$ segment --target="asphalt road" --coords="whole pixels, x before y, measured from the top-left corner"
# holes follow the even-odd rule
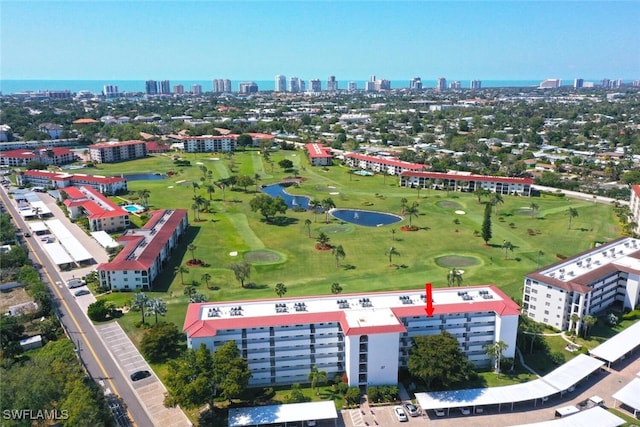
[[[73,295],[68,291],[56,269],[39,245],[31,241],[32,237],[20,237],[22,243],[28,246],[33,261],[41,266],[40,272],[42,280],[46,283],[51,295],[53,305],[56,309],[61,322],[70,337],[76,345],[80,357],[86,369],[92,378],[104,386],[106,392],[111,392],[120,397],[124,402],[131,421],[137,426],[149,426],[153,424],[146,411],[139,401],[131,386],[130,379],[122,373],[98,335],[95,329],[76,302]],[[5,189],[1,188],[0,196],[7,212],[11,214],[16,225],[24,231],[30,230],[9,199]],[[63,285],[55,285],[58,281]]]

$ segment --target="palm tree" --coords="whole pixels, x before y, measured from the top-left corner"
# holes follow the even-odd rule
[[[573,218],[580,216],[576,208],[574,208],[570,207],[567,212],[567,214],[569,218],[569,231],[571,228]]]
[[[196,288],[193,286],[186,286],[184,289],[184,295],[190,298],[197,293]]]
[[[184,273],[188,273],[189,271],[185,266],[179,265],[181,266],[177,266],[173,269],[176,274],[180,274],[181,280],[181,284],[184,285],[184,276],[183,278]]]
[[[535,216],[536,211],[540,208],[539,207],[536,203],[532,202],[529,207],[530,207],[531,213],[531,218],[533,219]]]
[[[346,256],[346,254],[342,246],[343,245],[338,245],[332,249],[332,254],[335,256],[336,260],[336,268],[339,268],[340,265],[339,262],[342,257],[343,260]]]
[[[495,205],[495,210],[496,216],[498,213],[498,204],[503,204],[504,202],[503,198],[501,194],[496,192],[497,193],[494,193],[491,199],[491,203],[494,207]]]
[[[329,221],[329,212],[330,210],[335,208],[336,206],[334,202],[331,198],[326,198],[321,201],[321,205],[325,213],[325,222],[328,223]]]
[[[542,250],[538,250],[537,255],[537,261],[536,266],[539,267],[540,263],[540,256],[544,255],[544,252]]]
[[[320,233],[316,239],[317,242],[319,247],[322,248],[327,248],[329,245],[330,238],[323,232],[320,232]]]
[[[447,282],[449,286],[453,286],[455,285],[459,287],[462,284],[463,280],[463,273],[462,271],[455,268],[453,268],[448,272],[447,277]]]
[[[508,344],[501,340],[492,344],[488,344],[484,346],[485,351],[491,360],[495,362],[494,368],[497,374],[500,375],[500,369],[501,359],[504,352],[508,347]]]
[[[571,323],[572,321],[572,327],[571,325],[570,329],[574,329],[577,334],[578,332],[578,325],[580,320],[581,320],[579,315],[577,313],[573,313],[570,317]]]
[[[505,251],[505,260],[509,259],[508,258],[508,251],[513,251],[514,247],[512,243],[506,240],[503,243],[503,247]]]
[[[199,221],[199,210],[200,206],[198,204],[194,203],[191,207],[193,209],[194,213],[194,219],[195,221]]]
[[[392,241],[396,241],[395,240],[396,229],[391,229],[392,239]]]
[[[134,310],[141,310],[141,317],[143,325],[145,322],[144,317],[145,319],[145,309],[149,300],[148,296],[142,292],[136,292],[131,302],[131,308]]]
[[[404,211],[405,215],[407,215],[409,219],[409,229],[412,229],[412,217],[416,217],[420,214],[418,209],[419,203],[415,202],[410,206],[405,206],[405,210]]]
[[[308,378],[311,382],[311,388],[316,390],[316,395],[320,394],[318,388],[319,383],[325,382],[328,379],[326,371],[319,371],[316,365],[311,367],[311,371],[308,375]]]
[[[209,196],[209,200],[212,200],[212,194],[215,193],[215,186],[211,184],[206,184],[208,185],[205,185],[206,192],[207,192]]]
[[[404,212],[406,208],[408,201],[407,199],[403,197],[400,201],[401,203],[401,212]]]
[[[200,187],[200,186],[196,181],[192,181],[192,185],[194,194],[194,197],[196,193],[196,189],[199,189]]]
[[[196,248],[197,250],[197,246],[193,244],[189,244],[187,247],[187,248],[191,253],[192,257],[191,261],[195,261],[195,253],[194,255]]]
[[[322,205],[320,201],[316,199],[311,199],[308,205],[310,210],[312,210],[314,215],[314,222],[316,222],[318,210]]]
[[[584,334],[585,338],[587,338],[591,329],[591,327],[595,325],[597,322],[597,317],[591,315],[587,315],[582,318],[584,325]]]
[[[158,315],[165,316],[167,311],[167,306],[164,300],[160,298],[151,298],[147,303],[147,311],[146,315],[149,316],[153,314],[155,315],[155,323],[158,324]]]
[[[275,293],[281,298],[287,291],[287,287],[282,283],[278,283],[275,287]]]
[[[261,178],[260,174],[259,173],[255,173],[254,176],[254,180],[256,188],[256,190],[255,188],[256,194],[259,190],[259,182]]]
[[[341,285],[338,282],[334,282],[331,287],[331,293],[335,295],[336,295],[341,293],[343,289]]]
[[[392,258],[395,254],[395,256],[400,256],[400,254],[395,247],[391,246],[386,252],[385,250],[385,255],[387,255],[389,259],[389,264],[390,266],[394,264],[392,262]]]
[[[201,277],[201,278],[205,283],[208,290],[209,288],[209,282],[211,279],[212,278],[210,274],[208,273],[204,273]]]
[[[143,190],[136,191],[138,196],[143,202],[145,207],[149,206],[148,205],[148,198],[150,194],[150,190],[146,189],[143,189]]]
[[[222,180],[218,181],[217,180],[216,185],[222,190],[223,196],[223,201],[227,200],[226,199],[225,193],[225,189],[227,185],[226,181]]]
[[[42,210],[41,208],[36,206],[37,207],[33,207],[32,210],[35,216],[36,215],[39,218],[37,219],[42,219],[41,216]]]
[[[304,223],[307,229],[308,233],[308,237],[311,238],[311,223],[312,223],[310,219],[305,219],[305,221]]]

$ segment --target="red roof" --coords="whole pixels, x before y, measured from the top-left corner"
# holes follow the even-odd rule
[[[246,133],[249,135],[253,138],[264,139],[272,139],[276,138],[274,136],[270,134],[258,133]]]
[[[86,198],[85,194],[81,192],[78,188],[74,187],[67,187],[60,190],[64,192],[67,194],[67,195],[69,199],[82,199]]]
[[[172,150],[168,144],[158,144],[158,142],[154,141],[148,141],[150,142],[146,142],[146,148],[148,152],[164,152]]]
[[[0,154],[0,156],[9,158],[13,158],[30,159],[40,157],[48,157],[47,151],[51,151],[55,157],[74,154],[70,149],[57,147],[51,148],[23,149],[18,149],[5,151]]]
[[[318,312],[298,312],[265,316],[214,318],[203,320],[202,309],[212,307],[212,302],[189,304],[183,328],[189,338],[210,337],[215,335],[217,330],[303,324],[333,321],[339,322],[345,335],[375,334],[401,332],[406,330],[402,323],[360,327],[348,324],[345,311],[341,310]],[[484,300],[475,300],[471,302],[462,302],[454,304],[437,304],[438,289],[433,290],[435,315],[451,313],[482,312],[493,312],[500,316],[520,314],[520,307],[498,288],[492,285],[490,289],[501,297],[501,299]],[[390,308],[396,317],[426,316],[425,305],[404,305]],[[339,294],[336,299],[365,295],[371,295],[376,293],[360,293],[356,294]],[[227,301],[225,305],[243,304],[248,301]],[[291,298],[287,301],[308,300],[315,297]],[[259,301],[268,302],[277,302],[281,299],[267,299]],[[480,288],[468,286],[459,288],[460,290]],[[391,292],[379,292],[379,294],[386,294]],[[326,298],[326,296],[319,296],[316,298]]]
[[[325,147],[320,143],[310,143],[305,145],[308,151],[309,157],[316,158],[323,158],[332,157],[331,152],[331,147]]]
[[[500,182],[528,184],[533,184],[534,182],[532,178],[514,177],[490,176],[471,174],[466,175],[460,174],[455,174],[436,172],[418,171],[405,171],[400,174],[401,178],[402,176],[423,177],[433,179],[449,179],[469,181]]]
[[[39,170],[26,170],[24,176],[31,177],[48,178],[57,181],[75,181],[79,183],[86,182],[101,183],[105,184],[125,181],[124,177],[116,177],[118,176],[110,177],[98,176],[79,174],[71,174]]]
[[[78,206],[82,206],[88,213],[89,219],[93,219],[115,217],[128,216],[128,212],[126,211],[106,197],[89,186],[82,186],[83,191],[75,187],[67,187],[60,190],[66,193],[70,197],[65,201],[65,205],[69,207]],[[99,201],[104,206],[100,206],[97,202]],[[102,207],[107,206],[109,209]]]
[[[78,119],[72,122],[74,124],[87,124],[98,123],[98,121],[91,118],[80,118],[82,119]]]
[[[144,238],[143,234],[136,235],[134,230],[129,235],[127,231],[117,241],[126,244],[123,250],[114,258],[112,262],[100,264],[97,270],[109,271],[132,270],[147,270],[157,259],[161,251],[181,222],[188,214],[187,209],[175,209],[153,236],[147,238],[147,244],[144,249],[136,259],[129,260],[127,259],[134,251],[138,245]],[[156,224],[165,214],[166,210],[150,211],[151,218],[142,229],[153,229]]]
[[[424,164],[419,164],[408,162],[406,162],[391,158],[385,158],[366,155],[355,153],[349,153],[344,156],[355,159],[367,161],[381,164],[391,166],[412,170],[422,170],[430,166]]]
[[[146,144],[146,142],[141,140],[130,140],[130,141],[108,142],[99,143],[87,146],[90,149],[109,148],[123,146],[142,144]]]
[[[639,199],[640,197],[640,185],[639,185],[635,184],[637,185],[632,185],[631,188],[632,190]]]

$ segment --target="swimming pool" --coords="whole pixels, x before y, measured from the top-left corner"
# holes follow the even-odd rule
[[[328,212],[334,217],[343,221],[359,225],[371,227],[377,227],[391,224],[399,222],[404,219],[400,216],[393,214],[381,212],[352,209],[333,209]]]
[[[145,209],[144,206],[137,204],[130,204],[128,205],[123,205],[122,208],[128,212],[131,213],[135,214],[139,213],[144,212]]]

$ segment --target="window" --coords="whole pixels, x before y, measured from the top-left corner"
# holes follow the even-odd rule
[[[549,307],[550,306],[550,302],[545,302],[545,306]]]
[[[546,298],[551,298],[551,294],[546,294]]]
[[[547,310],[545,310],[544,313],[545,315],[549,315],[549,311]]]

